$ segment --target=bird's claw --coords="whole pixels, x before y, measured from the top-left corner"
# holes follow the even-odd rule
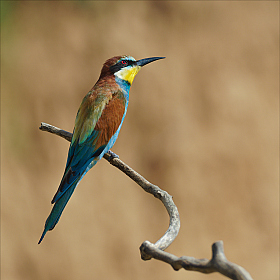
[[[110,161],[115,158],[119,158],[119,156],[110,150],[108,152],[109,156],[110,154],[109,161]]]

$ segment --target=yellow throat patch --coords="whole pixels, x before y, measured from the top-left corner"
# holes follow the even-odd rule
[[[121,79],[127,81],[131,85],[134,79],[134,78],[141,68],[140,66],[131,66],[133,67],[125,68],[124,68],[115,73],[115,77],[116,76]]]

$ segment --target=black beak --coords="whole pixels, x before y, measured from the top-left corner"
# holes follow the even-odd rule
[[[139,60],[136,61],[136,64],[141,67],[147,64],[160,59],[164,59],[166,57],[150,57],[152,58],[147,58]]]

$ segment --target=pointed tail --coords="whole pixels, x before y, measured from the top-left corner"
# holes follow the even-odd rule
[[[44,230],[38,243],[39,244],[41,243],[44,237],[47,232],[48,231],[52,230],[58,222],[61,215],[66,205],[74,191],[78,183],[80,178],[77,178],[64,194],[56,201],[53,207],[51,212],[46,221],[45,224]]]

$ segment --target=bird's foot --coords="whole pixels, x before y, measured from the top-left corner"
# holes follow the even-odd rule
[[[115,158],[119,158],[119,156],[110,150],[109,149],[108,153],[110,156],[108,160],[110,161]]]

